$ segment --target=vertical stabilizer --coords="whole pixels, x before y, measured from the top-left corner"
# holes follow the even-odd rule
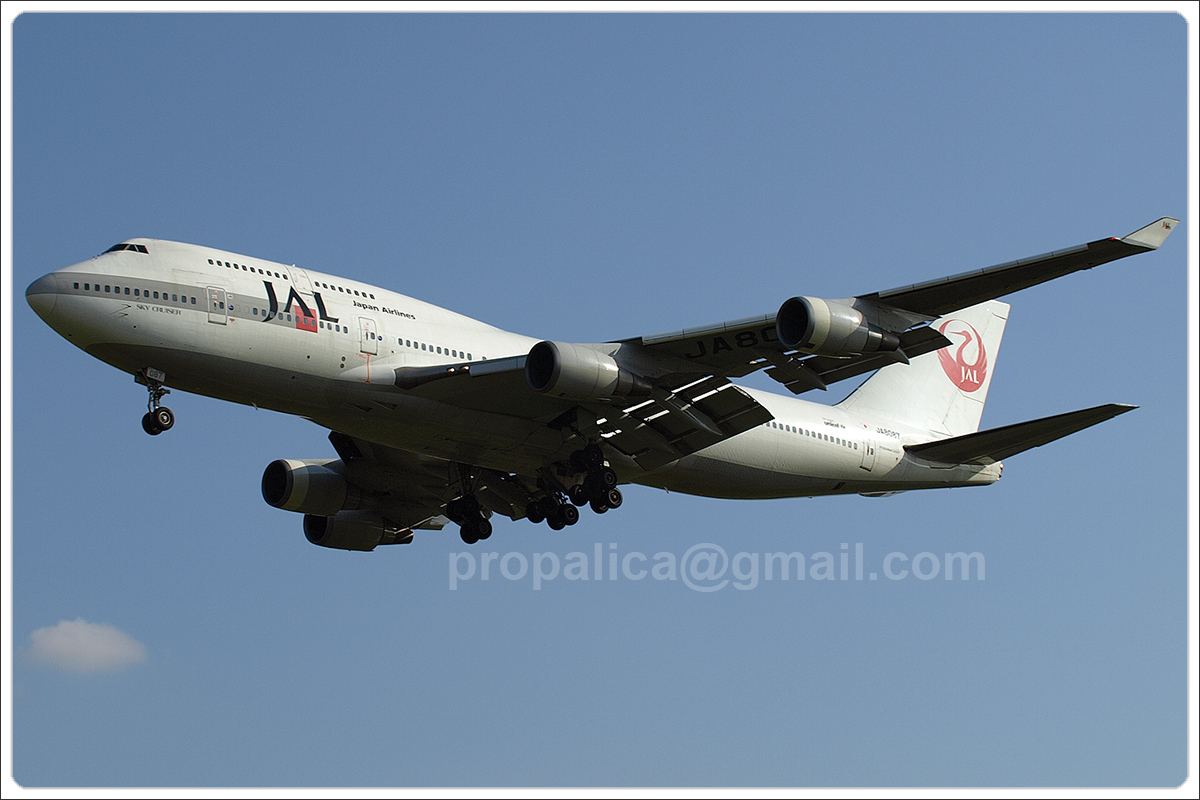
[[[882,368],[838,405],[843,408],[859,413],[865,413],[919,428],[952,436],[977,432],[1010,307],[1007,303],[992,300],[946,315],[933,322],[931,326],[950,339],[951,344],[943,349],[914,358],[910,364],[893,364]]]

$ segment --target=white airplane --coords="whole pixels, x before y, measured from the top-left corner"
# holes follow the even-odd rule
[[[27,288],[26,301],[47,324],[82,350],[134,376],[150,393],[143,428],[154,436],[173,427],[174,415],[160,401],[172,388],[301,416],[326,428],[338,459],[276,460],[263,472],[262,494],[270,506],[302,513],[307,540],[324,547],[369,551],[379,545],[409,543],[416,529],[440,529],[453,520],[466,544],[490,537],[492,512],[561,529],[578,521],[581,506],[601,514],[622,504],[618,483],[629,482],[702,496],[750,499],[857,493],[874,497],[915,489],[991,484],[1001,476],[1002,460],[1134,409],[1112,404],[978,432],[1009,305],[993,299],[1066,274],[1159,247],[1179,221],[1165,217],[1131,234],[927,282],[840,300],[792,296],[775,313],[646,337],[592,344],[541,341],[509,332],[402,295],[344,278],[195,245],[149,239],[124,240],[97,257],[45,275]],[[876,373],[833,407],[738,386],[729,381],[761,369],[795,395],[871,372]]]

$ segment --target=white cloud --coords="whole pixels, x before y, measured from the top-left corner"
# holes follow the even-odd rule
[[[110,625],[88,623],[80,618],[72,622],[64,620],[54,626],[41,628],[30,634],[32,646],[27,655],[31,661],[54,666],[67,670],[82,673],[114,671],[145,660],[146,652],[144,645],[125,633]]]

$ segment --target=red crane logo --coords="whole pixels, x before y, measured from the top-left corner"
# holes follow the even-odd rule
[[[951,340],[951,344],[937,351],[939,361],[948,378],[961,390],[967,393],[976,392],[986,380],[988,363],[984,344],[977,330],[967,322],[956,319],[948,319],[940,325],[939,331]],[[962,341],[955,347],[955,337],[959,337]]]

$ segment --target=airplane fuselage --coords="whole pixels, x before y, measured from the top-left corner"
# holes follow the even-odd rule
[[[324,427],[393,448],[496,470],[533,473],[548,462],[565,458],[573,447],[561,433],[542,423],[482,408],[465,408],[439,401],[436,393],[412,393],[395,387],[395,368],[485,363],[524,355],[540,340],[503,330],[404,295],[340,277],[204,247],[151,239],[130,239],[121,248],[49,274],[28,289],[29,302],[52,327],[82,350],[132,375],[149,367],[161,371],[172,388],[305,417]],[[903,445],[945,437],[942,432],[911,428],[895,421],[781,395],[746,389],[775,419],[655,470],[642,470],[632,460],[617,467],[621,480],[697,495],[732,498],[763,498],[902,491],[908,489],[989,484],[1000,476],[1000,465],[936,465],[905,453]]]

